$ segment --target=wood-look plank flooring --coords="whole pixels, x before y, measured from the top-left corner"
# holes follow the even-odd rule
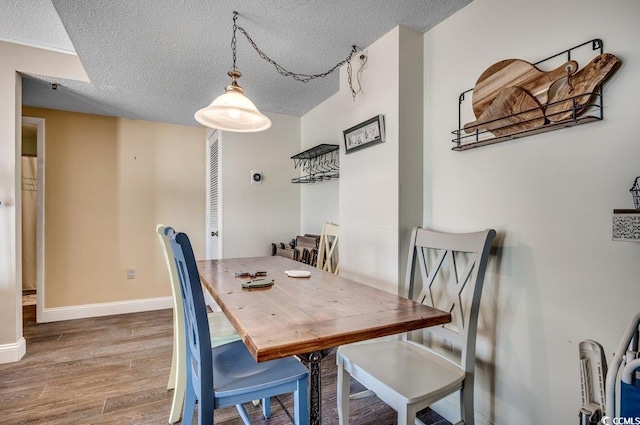
[[[167,424],[172,395],[166,388],[172,353],[172,311],[168,310],[41,324],[35,324],[35,306],[24,307],[24,336],[27,341],[27,354],[20,362],[0,365],[0,424]],[[351,424],[396,424],[396,412],[374,397],[351,402]],[[337,424],[335,355],[322,361],[323,411],[323,424]],[[279,403],[272,400],[272,417],[264,419],[259,408],[249,403],[245,406],[254,425],[289,425],[291,421]],[[233,425],[242,423],[234,407],[216,410],[215,424]],[[428,425],[445,425],[449,423],[427,408],[418,416]],[[284,395],[279,398],[288,410],[292,412],[292,399],[290,395]],[[360,385],[353,382],[352,392]]]

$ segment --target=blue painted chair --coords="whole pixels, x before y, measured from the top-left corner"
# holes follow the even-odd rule
[[[185,362],[186,348],[184,329],[184,316],[180,285],[179,279],[169,236],[174,234],[174,230],[159,223],[156,229],[162,248],[170,279],[173,298],[173,304],[174,340],[172,361],[167,390],[174,389],[171,409],[168,422],[172,424],[180,420],[184,400],[186,384],[186,366]],[[209,312],[208,317],[212,347],[240,340],[239,336],[222,311]],[[258,405],[259,400],[253,402]]]
[[[214,424],[214,410],[235,405],[245,425],[251,424],[242,403],[286,393],[294,393],[294,412],[295,424],[308,424],[307,391],[308,369],[293,357],[258,363],[254,361],[242,341],[238,341],[211,348],[209,324],[200,280],[194,255],[188,236],[183,233],[178,233],[170,238],[179,277],[185,317],[187,379],[183,424],[192,424],[196,403],[198,407],[198,425]],[[266,401],[263,405],[263,413],[266,418],[270,415],[270,404]]]

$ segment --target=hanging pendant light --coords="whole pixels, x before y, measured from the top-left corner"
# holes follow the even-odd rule
[[[195,119],[204,126],[232,132],[257,132],[265,130],[271,127],[271,122],[269,118],[258,111],[255,105],[244,94],[244,89],[237,84],[237,79],[242,75],[237,69],[227,72],[232,79],[232,83],[225,88],[225,93],[217,98],[208,106],[196,112]]]
[[[232,68],[228,73],[232,80],[230,85],[225,87],[225,93],[217,98],[208,106],[196,112],[195,119],[201,124],[207,127],[233,132],[258,132],[270,128],[272,124],[269,118],[261,113],[251,101],[244,94],[244,89],[237,83],[237,79],[243,76],[236,66],[236,46],[237,12],[234,12],[234,20],[232,44],[233,62]]]
[[[265,54],[256,44],[243,27],[237,25],[238,12],[233,11],[233,35],[231,44],[233,57],[233,65],[228,74],[232,79],[231,84],[225,87],[225,93],[217,98],[208,106],[196,112],[195,119],[200,123],[208,127],[233,132],[256,132],[265,130],[271,127],[271,120],[259,111],[256,107],[244,94],[244,89],[238,85],[237,81],[242,75],[236,66],[236,32],[239,31],[243,34],[260,57],[275,67],[280,74],[300,82],[306,83],[315,79],[326,77],[347,63],[347,72],[349,85],[354,100],[361,89],[360,82],[360,75],[367,61],[367,56],[354,45],[345,59],[323,73],[317,74],[302,74],[289,71]],[[358,91],[354,87],[352,80],[352,72],[351,59],[359,52],[358,58],[361,62],[360,69],[356,74],[355,78],[358,84]]]

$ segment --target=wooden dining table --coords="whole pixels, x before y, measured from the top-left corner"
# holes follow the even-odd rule
[[[309,405],[310,425],[321,425],[321,380],[319,363],[334,348],[341,345],[405,332],[451,322],[451,314],[334,274],[279,256],[261,257],[197,261],[202,283],[210,293],[236,329],[254,359],[258,362],[296,355],[306,361],[310,370],[309,387]],[[249,281],[251,277],[236,277],[236,273],[250,273],[266,272],[266,279],[275,281],[272,286],[260,289],[242,289],[242,283]],[[284,272],[290,270],[310,271],[310,276],[306,278],[288,277]]]

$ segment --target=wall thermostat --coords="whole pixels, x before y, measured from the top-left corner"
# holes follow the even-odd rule
[[[251,170],[251,184],[255,184],[259,185],[262,184],[263,178],[261,171],[253,170]]]

